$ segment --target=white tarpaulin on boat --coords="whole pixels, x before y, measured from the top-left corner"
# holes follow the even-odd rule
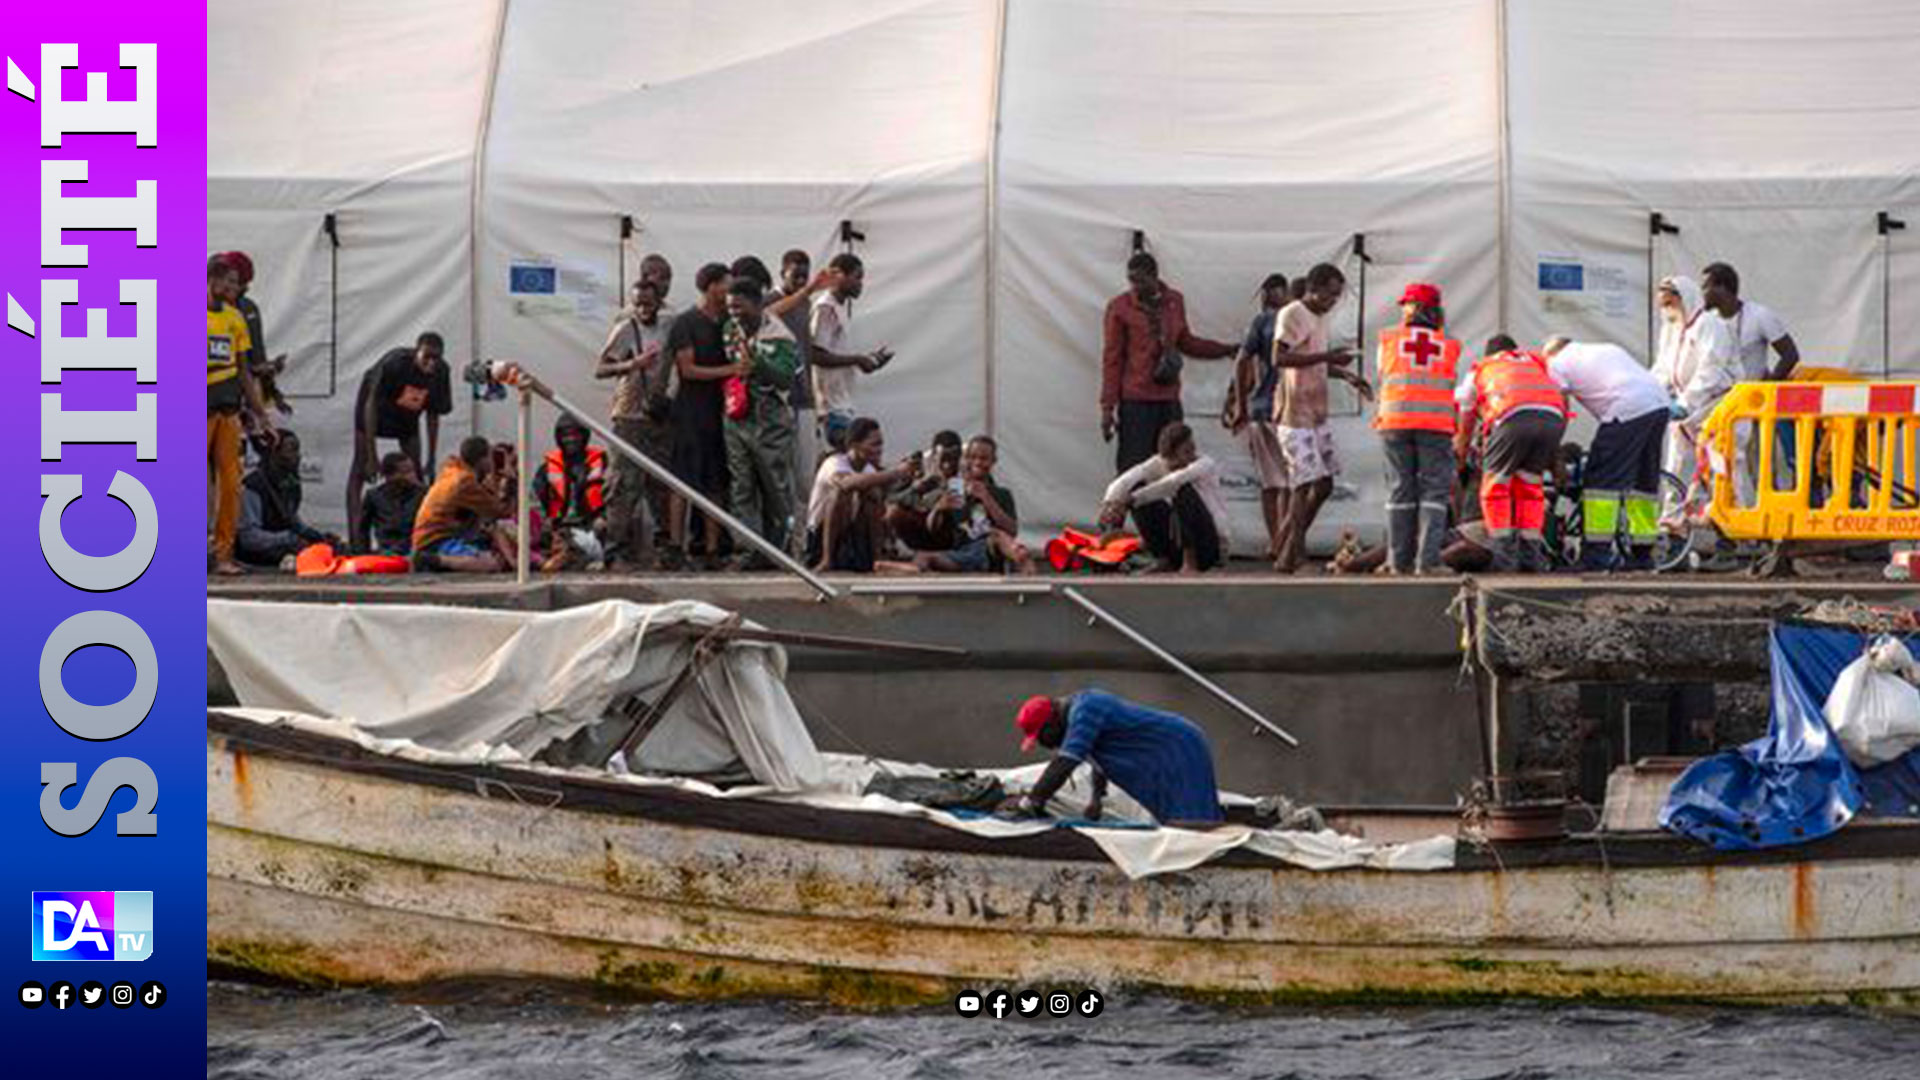
[[[613,600],[547,613],[381,604],[346,605],[208,600],[208,643],[241,705],[342,719],[374,739],[403,740],[434,750],[485,755],[504,749],[526,758],[607,718],[610,707],[629,695],[650,701],[686,666],[695,636],[666,632],[678,627],[711,628],[729,617],[724,610],[689,600],[653,606]],[[638,749],[634,768],[693,775],[723,774],[742,765],[763,786],[788,791],[820,787],[825,777],[821,758],[784,685],[785,653],[772,645],[737,642],[721,650]]]

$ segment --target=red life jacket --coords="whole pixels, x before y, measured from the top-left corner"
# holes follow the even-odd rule
[[[548,497],[544,507],[548,522],[558,522],[564,514],[569,502],[567,483],[567,471],[562,450],[556,447],[545,454],[544,466]],[[589,445],[584,453],[587,468],[585,501],[588,510],[596,514],[604,507],[604,488],[607,461],[605,449]]]

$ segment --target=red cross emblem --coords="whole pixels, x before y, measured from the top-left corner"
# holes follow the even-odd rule
[[[1430,366],[1434,358],[1443,351],[1443,347],[1433,339],[1432,331],[1423,327],[1414,327],[1400,342],[1399,351],[1402,358],[1408,361],[1411,367],[1416,370],[1425,370]]]

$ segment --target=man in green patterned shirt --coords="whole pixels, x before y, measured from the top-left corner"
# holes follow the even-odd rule
[[[775,546],[787,548],[795,500],[793,454],[796,435],[791,400],[794,378],[800,364],[799,343],[776,309],[763,309],[764,293],[760,282],[747,276],[734,279],[728,298],[729,315],[722,333],[730,361],[746,363],[744,407],[737,399],[741,389],[729,383],[724,434],[730,478],[731,512]],[[767,561],[756,553],[738,559],[736,569],[765,566]],[[781,298],[773,307],[803,303],[811,288]]]

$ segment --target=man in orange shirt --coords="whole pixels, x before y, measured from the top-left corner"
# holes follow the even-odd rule
[[[515,513],[513,474],[494,468],[492,445],[482,436],[470,436],[461,443],[458,456],[448,459],[420,504],[411,538],[415,564],[418,569],[466,572],[499,572],[513,565],[515,548],[512,530],[503,521]]]

